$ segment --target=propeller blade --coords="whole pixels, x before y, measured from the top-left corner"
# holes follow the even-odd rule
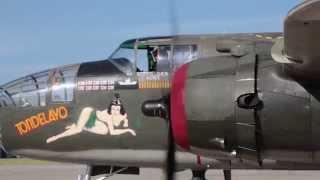
[[[168,142],[167,159],[166,171],[167,173],[167,180],[172,180],[174,179],[174,175],[176,167],[175,156],[175,150],[176,152],[175,145],[173,135],[171,123],[169,118],[168,120],[169,125],[168,134]]]
[[[167,180],[173,180],[176,167],[175,156],[175,145],[173,133],[173,128],[171,119],[170,106],[170,98],[168,97],[163,97],[163,98],[156,100],[149,100],[144,102],[142,106],[142,112],[147,116],[156,117],[160,117],[168,121],[168,139],[167,143],[168,143],[167,149],[166,170]]]

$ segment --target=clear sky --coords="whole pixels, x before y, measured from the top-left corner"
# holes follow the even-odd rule
[[[176,22],[176,30],[178,34],[184,34],[250,32],[261,32],[282,31],[282,22],[288,11],[302,1],[300,0],[219,0],[200,0],[196,1],[186,0],[150,0],[56,0],[49,1],[33,0],[22,1],[14,0],[0,0],[0,84],[24,75],[60,65],[104,59],[124,40],[131,38],[172,34],[172,22]],[[174,8],[174,13],[169,10]]]

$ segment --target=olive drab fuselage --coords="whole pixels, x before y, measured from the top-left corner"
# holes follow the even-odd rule
[[[162,167],[167,147],[168,123],[164,118],[146,116],[142,110],[142,106],[146,101],[160,99],[166,96],[171,96],[172,79],[178,69],[186,64],[184,86],[176,92],[183,94],[181,107],[171,107],[171,113],[185,113],[185,129],[174,129],[173,131],[185,131],[187,140],[183,147],[177,152],[178,164],[184,167],[195,167],[202,166],[216,168],[212,166],[217,160],[237,162],[241,167],[247,167],[245,160],[257,162],[256,168],[263,168],[265,159],[296,163],[309,163],[314,169],[320,158],[319,154],[320,144],[317,140],[320,132],[320,117],[319,90],[318,86],[302,83],[288,75],[285,64],[276,63],[272,58],[270,52],[275,40],[283,34],[277,33],[269,34],[241,34],[208,36],[208,35],[135,39],[124,42],[120,47],[109,59],[105,60],[55,68],[47,71],[30,75],[2,86],[0,99],[8,104],[0,108],[1,131],[3,145],[8,152],[34,158],[95,164],[104,164],[128,166],[132,165]],[[118,53],[126,50],[133,56],[125,57]]]

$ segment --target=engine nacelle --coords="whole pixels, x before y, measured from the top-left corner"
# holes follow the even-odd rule
[[[240,58],[232,56],[222,56],[209,59],[201,59],[184,65],[177,70],[173,78],[171,93],[171,120],[175,142],[182,148],[190,152],[219,159],[231,159],[237,157],[244,159],[255,160],[259,161],[265,158],[288,161],[297,161],[310,162],[311,152],[305,147],[312,147],[310,136],[316,138],[317,134],[312,134],[310,123],[317,123],[316,116],[312,115],[312,109],[318,108],[318,101],[309,94],[307,86],[302,85],[289,77],[282,65],[277,63],[267,56],[263,57],[252,53]]]
[[[204,59],[195,61],[189,64],[184,65],[176,71],[173,79],[171,95],[171,118],[174,136],[176,143],[185,149],[194,152],[209,155],[204,151],[210,151],[210,156],[229,156],[232,149],[227,144],[233,144],[234,138],[232,131],[232,124],[235,120],[234,105],[235,79],[236,61],[234,57],[223,56],[218,59]]]

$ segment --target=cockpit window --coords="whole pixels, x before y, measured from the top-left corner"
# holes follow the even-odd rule
[[[120,47],[110,56],[109,60],[119,69],[127,75],[132,75],[134,71],[139,72],[143,72],[162,71],[167,72],[170,70],[169,63],[168,64],[170,55],[171,45],[148,45],[143,42],[133,41],[129,41],[131,42],[126,42],[120,45]],[[131,63],[131,66],[123,66],[123,62],[121,65],[120,62],[124,59]]]
[[[29,76],[28,75],[27,77],[14,81],[6,86],[6,89],[9,94],[14,101],[17,106],[22,107],[38,106],[38,98],[36,94],[37,89],[34,80]]]
[[[72,101],[74,96],[74,91],[76,74],[78,70],[79,66],[75,64],[75,66],[64,67],[62,68],[58,68],[52,71],[51,84],[51,101],[54,102],[65,102]]]
[[[109,61],[114,65],[122,72],[128,76],[132,76],[134,71],[135,54],[134,49],[124,47],[120,47],[109,57]]]
[[[154,43],[146,41],[131,40],[121,44],[119,48],[110,56],[109,60],[120,70],[129,76],[133,75],[136,72],[168,72],[173,71],[182,65],[198,58],[198,50],[197,45],[193,44],[180,44],[174,45],[161,43],[161,44]],[[124,63],[125,60],[128,63]]]
[[[8,92],[10,96],[13,100],[15,105],[20,106],[21,87],[22,82],[23,84],[23,79],[18,79],[20,80],[16,80],[9,83],[4,86],[4,89]]]
[[[197,46],[195,45],[174,45],[173,48],[173,70],[177,69],[179,67],[184,64],[196,59],[198,57]]]
[[[167,72],[171,70],[171,68],[170,63],[172,59],[171,46],[167,45],[168,46],[159,46],[157,49],[158,53],[157,53],[158,55],[156,59],[156,71],[161,72]]]
[[[47,86],[48,80],[48,71],[44,71],[39,73],[33,74],[17,80],[11,82],[5,85],[4,86],[4,92],[9,100],[11,100],[12,101],[6,101],[7,105],[9,103],[9,105],[14,104],[19,107],[30,107],[45,106],[46,104],[46,93],[48,90]]]
[[[182,65],[198,58],[197,47],[196,45],[172,45],[174,46],[168,45],[160,45],[156,46],[151,46],[147,48],[148,60],[149,71],[166,72],[173,71]],[[139,65],[139,61],[145,61],[144,59],[139,56],[137,64]]]
[[[44,71],[46,72],[41,72],[33,75],[34,79],[35,78],[37,85],[38,91],[37,91],[39,99],[40,106],[46,106],[47,102],[46,93],[47,95],[48,89],[49,72],[50,71]]]
[[[10,99],[6,93],[6,92],[1,89],[0,90],[0,105],[1,105],[0,107],[6,107],[12,105],[12,100],[10,100]]]
[[[147,72],[149,71],[148,58],[148,50],[146,49],[141,49],[137,50],[137,72]]]
[[[22,84],[21,85],[20,102],[20,106],[23,107],[35,106],[39,106],[39,98],[37,90],[38,90],[37,85],[35,79],[30,76],[29,76],[24,79]]]
[[[50,100],[53,102],[59,102],[72,101],[73,99],[76,74],[79,67],[79,65],[75,65],[73,66],[68,66],[60,68],[55,69],[52,71],[45,71],[38,73],[29,75],[23,78],[10,82],[3,86],[3,90],[0,89],[0,101],[5,99],[6,101],[1,105],[7,104],[8,106],[13,105],[20,107],[31,107],[46,106]],[[5,95],[6,99],[4,97]]]
[[[170,53],[171,51],[171,46],[169,45],[160,45],[154,46],[156,45],[151,45],[149,46],[145,45],[144,48],[138,48],[137,51],[137,64],[136,62],[138,72],[169,72],[170,70],[170,65],[169,61],[171,57]]]

